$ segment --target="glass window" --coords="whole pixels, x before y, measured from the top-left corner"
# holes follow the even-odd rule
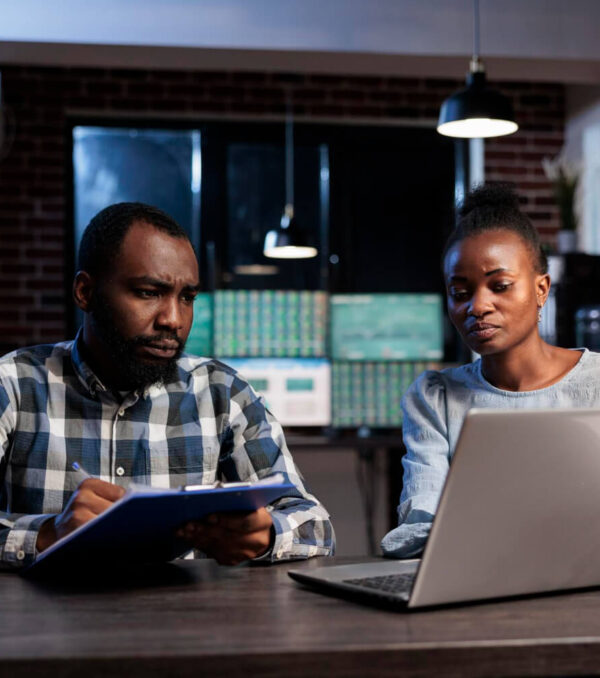
[[[73,130],[73,150],[75,243],[77,247],[84,229],[95,214],[110,204],[126,201],[144,202],[159,207],[173,217],[188,233],[197,247],[199,241],[200,197],[201,171],[200,134],[199,130],[171,130],[75,126]]]

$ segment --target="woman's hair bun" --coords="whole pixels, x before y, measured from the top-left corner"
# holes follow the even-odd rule
[[[458,223],[448,238],[443,253],[443,262],[451,247],[466,238],[501,229],[511,231],[519,235],[530,249],[533,256],[533,264],[537,273],[544,274],[548,271],[547,258],[541,247],[539,235],[527,215],[520,208],[519,198],[512,184],[504,183],[491,183],[484,185],[479,185],[467,195],[459,211]]]
[[[459,210],[460,217],[464,217],[474,210],[478,210],[482,209],[496,211],[498,210],[503,212],[512,210],[519,211],[519,199],[512,185],[507,183],[492,183],[488,184],[482,184],[478,186],[467,195]]]

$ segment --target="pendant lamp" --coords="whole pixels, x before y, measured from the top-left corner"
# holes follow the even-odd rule
[[[318,253],[317,249],[309,244],[305,234],[298,225],[294,215],[294,198],[293,194],[294,184],[294,158],[293,125],[291,104],[288,98],[286,121],[285,153],[286,159],[285,171],[286,187],[286,202],[281,220],[278,228],[269,231],[265,237],[263,253],[268,258],[291,259],[302,259],[315,257]]]
[[[485,75],[485,68],[479,56],[479,0],[473,0],[473,53],[465,88],[456,92],[444,101],[441,107],[437,130],[442,135],[460,138],[486,138],[507,135],[517,131],[518,126],[514,119],[514,114],[510,100],[499,92],[488,87]]]

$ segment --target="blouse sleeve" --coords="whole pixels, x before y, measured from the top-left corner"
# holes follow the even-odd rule
[[[413,383],[403,398],[403,435],[406,451],[402,461],[404,469],[403,486],[398,509],[399,525],[384,537],[381,544],[384,555],[399,558],[413,557],[423,551],[449,468],[450,458],[446,409],[446,391],[441,373],[427,370]]]

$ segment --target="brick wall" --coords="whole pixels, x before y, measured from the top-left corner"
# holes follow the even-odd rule
[[[10,67],[1,68],[11,137],[0,162],[0,354],[17,346],[63,339],[66,335],[64,279],[68,191],[68,145],[65,123],[68,112],[88,112],[101,115],[125,114],[195,116],[229,114],[254,116],[284,114],[286,93],[292,91],[295,116],[309,118],[365,118],[389,121],[407,119],[436,119],[441,101],[462,84],[458,81],[440,80],[284,74]],[[563,143],[564,115],[564,89],[561,85],[500,83],[502,90],[513,98],[521,130],[511,137],[486,142],[486,178],[516,182],[524,205],[546,242],[551,242],[558,226],[557,213],[539,161],[546,155],[556,155]]]

